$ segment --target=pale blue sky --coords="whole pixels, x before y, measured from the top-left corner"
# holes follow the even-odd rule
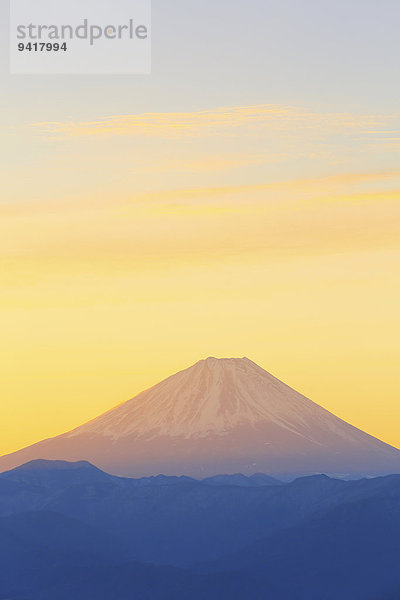
[[[248,2],[241,0],[153,0],[153,76],[94,77],[70,76],[9,76],[7,61],[7,2],[1,2],[1,45],[2,121],[8,123],[73,118],[86,119],[107,114],[153,111],[177,111],[226,106],[268,103],[305,105],[310,107],[336,110],[377,111],[381,112],[397,110],[399,99],[399,38],[400,4],[397,0],[255,0]]]
[[[53,162],[53,175],[64,180],[64,190],[86,192],[92,189],[93,162],[81,178],[72,165],[74,176],[65,178],[65,158],[78,153],[77,170],[85,163],[81,154],[102,152],[97,143],[87,147],[40,136],[30,125],[42,121],[87,122],[114,115],[212,110],[222,107],[275,105],[318,114],[319,133],[315,138],[315,124],[302,156],[303,138],[297,141],[296,150],[287,133],[270,132],[255,138],[242,132],[233,143],[216,135],[209,146],[196,140],[192,145],[204,155],[224,154],[230,146],[236,154],[256,157],[256,165],[249,171],[210,173],[206,184],[217,185],[259,183],[290,178],[324,176],[332,173],[392,170],[398,167],[399,135],[399,37],[400,3],[396,0],[254,0],[248,3],[241,0],[153,0],[153,71],[151,76],[17,76],[8,74],[7,39],[8,29],[7,2],[1,4],[1,80],[0,116],[2,127],[2,169],[11,176],[10,186],[31,174],[38,179],[37,186],[32,182],[33,198],[47,190],[40,169]],[[100,162],[116,160],[116,168],[107,181],[97,180],[101,187],[125,177],[127,171],[123,157],[131,156],[136,165],[141,155],[156,161],[172,154],[176,162],[186,155],[187,140],[170,143],[133,137],[119,142],[119,150],[110,142],[104,143]],[[332,114],[378,117],[372,138],[367,126],[358,127],[352,132],[328,124],[324,133],[324,115]],[[147,172],[143,186],[137,177],[134,183],[146,189],[170,188],[170,177],[164,171],[153,186]],[[203,185],[196,174],[190,173],[189,180],[181,185]],[[273,152],[280,156],[279,160],[268,159]],[[13,198],[20,194],[16,188]]]

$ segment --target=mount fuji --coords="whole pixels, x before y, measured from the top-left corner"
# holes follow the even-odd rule
[[[208,358],[170,377],[95,419],[67,433],[38,443],[0,458],[0,472],[35,459],[86,460],[113,474],[128,476],[145,476],[158,474],[208,477],[223,473],[231,474],[240,472],[247,475],[262,472],[272,475],[303,475],[321,473],[349,476],[400,473],[400,451],[345,422],[286,385],[247,358]]]

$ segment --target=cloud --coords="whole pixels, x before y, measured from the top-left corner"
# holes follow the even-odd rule
[[[226,207],[229,211],[242,206],[247,210],[253,211],[257,204],[267,211],[274,205],[283,203],[286,211],[289,205],[294,206],[297,200],[308,202],[312,201],[320,203],[324,200],[333,198],[337,201],[362,198],[377,201],[386,198],[398,197],[400,184],[400,168],[389,171],[349,173],[343,173],[319,177],[291,179],[284,181],[278,180],[267,183],[174,189],[155,192],[148,192],[136,195],[131,198],[132,206],[139,205],[150,207],[159,206],[164,210],[173,202],[174,208],[178,205],[190,207],[200,204],[207,213],[207,207],[220,208]],[[121,199],[123,203],[127,200]]]
[[[169,267],[173,269],[188,265],[237,261],[263,262],[288,257],[323,255],[399,248],[398,223],[400,215],[400,170],[373,173],[349,173],[326,177],[275,182],[271,184],[191,188],[102,199],[93,203],[66,201],[62,204],[25,202],[4,207],[0,239],[0,247],[7,275],[14,282],[32,278],[32,283],[37,274],[74,273],[108,274]]]
[[[178,158],[166,158],[163,160],[152,160],[151,163],[142,161],[142,164],[136,162],[134,169],[142,174],[161,173],[188,173],[219,172],[236,168],[277,163],[288,157],[286,153],[279,153],[247,154],[221,153],[219,154],[212,154],[199,156],[191,158],[182,157]]]
[[[33,126],[43,132],[60,138],[126,136],[177,138],[183,137],[210,136],[220,133],[227,135],[243,128],[256,134],[265,129],[298,134],[305,130],[312,130],[328,133],[342,132],[353,133],[385,128],[399,116],[395,115],[384,115],[331,112],[326,113],[309,111],[297,107],[265,104],[259,105],[228,107],[190,112],[147,113],[126,115],[114,115],[91,121],[39,122]]]

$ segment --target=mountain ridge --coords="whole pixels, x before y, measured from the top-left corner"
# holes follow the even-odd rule
[[[149,600],[218,600],[222,598],[263,600],[268,597],[283,600],[398,600],[400,587],[399,571],[400,549],[397,541],[400,530],[400,475],[354,481],[340,481],[321,475],[301,478],[293,482],[275,486],[232,486],[228,480],[211,486],[194,480],[183,486],[176,485],[173,477],[160,487],[148,483],[143,487],[132,480],[110,476],[105,480],[93,480],[89,469],[75,469],[68,465],[64,469],[44,468],[39,462],[39,472],[48,474],[46,481],[33,486],[36,469],[14,470],[14,474],[25,473],[26,478],[17,485],[3,489],[4,476],[0,475],[0,597],[9,600],[96,599],[100,600],[141,598]],[[67,473],[83,474],[82,478],[68,478]]]

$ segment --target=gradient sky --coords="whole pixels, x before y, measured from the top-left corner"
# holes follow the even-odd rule
[[[400,92],[398,27],[400,11],[399,1],[337,0],[229,1],[157,0],[153,2],[153,74],[149,76],[9,76],[7,61],[7,11],[1,3],[0,104],[1,149],[0,248],[1,265],[0,362],[1,367],[0,454],[76,426],[178,370],[206,356],[248,356],[282,380],[341,417],[394,445],[400,446],[399,359]]]

